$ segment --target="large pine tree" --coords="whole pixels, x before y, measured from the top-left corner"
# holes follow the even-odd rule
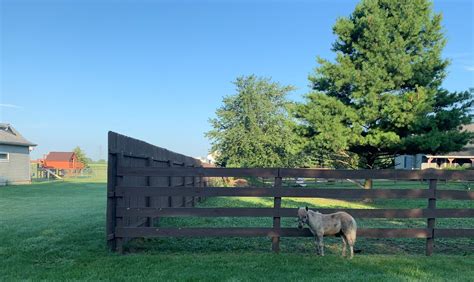
[[[446,42],[441,25],[441,14],[434,14],[430,0],[362,0],[349,17],[338,19],[333,29],[338,38],[331,49],[337,54],[334,62],[319,58],[319,66],[309,78],[314,91],[306,96],[306,102],[297,107],[296,115],[301,121],[301,131],[308,141],[308,150],[349,166],[373,169],[393,166],[393,157],[398,154],[431,153],[440,153],[459,150],[472,138],[471,134],[461,130],[462,125],[471,122],[470,109],[472,101],[470,92],[451,93],[441,88],[449,61],[442,58],[441,54]]]

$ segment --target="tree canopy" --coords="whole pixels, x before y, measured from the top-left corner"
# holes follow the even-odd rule
[[[318,58],[319,65],[310,77],[313,91],[306,96],[306,102],[297,106],[295,113],[300,120],[300,131],[307,140],[307,152],[325,155],[327,159],[334,160],[347,166],[370,168],[384,168],[392,165],[393,156],[397,154],[410,153],[441,153],[459,150],[472,138],[472,134],[460,130],[462,125],[471,122],[470,108],[472,104],[472,98],[469,92],[450,93],[441,87],[449,61],[442,58],[441,53],[446,42],[441,25],[441,14],[434,14],[430,0],[362,0],[350,16],[338,19],[333,29],[337,39],[332,48],[336,55],[335,61]]]
[[[85,167],[89,167],[88,166],[91,161],[90,158],[88,158],[83,150],[78,146],[76,147],[75,147],[73,151],[76,155],[79,161],[84,164]]]
[[[289,103],[286,98],[287,94],[295,88],[291,86],[284,86],[265,78],[250,75],[238,77],[234,83],[236,87],[236,94],[224,97],[223,104],[216,112],[216,118],[210,119],[210,123],[213,129],[206,133],[207,137],[211,139],[213,151],[217,152],[217,165],[228,167],[294,167],[300,158],[296,158],[300,151],[298,137],[294,132],[294,125],[288,113]]]

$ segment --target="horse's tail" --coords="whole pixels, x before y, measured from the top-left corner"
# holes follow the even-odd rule
[[[354,231],[357,231],[357,224],[354,218],[351,216],[351,221]]]
[[[347,225],[348,225],[347,227],[346,234],[345,234],[347,239],[350,240],[351,243],[354,244],[356,240],[357,227],[357,223],[353,217],[351,216],[350,215],[350,219]]]

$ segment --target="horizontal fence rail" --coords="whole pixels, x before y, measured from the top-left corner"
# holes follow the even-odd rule
[[[114,195],[121,196],[128,194],[144,196],[192,196],[215,197],[231,196],[242,197],[292,197],[315,198],[352,199],[380,198],[383,199],[398,199],[402,198],[415,199],[434,197],[434,192],[426,189],[375,189],[371,190],[351,189],[325,189],[303,188],[260,188],[256,187],[242,188],[214,187],[203,188],[201,187],[172,188],[168,187],[142,187],[118,186]],[[445,191],[437,190],[436,199],[474,200],[474,191]]]
[[[278,209],[270,208],[128,208],[124,207],[117,209],[117,216],[133,216],[156,217],[272,217],[274,216],[295,218],[298,209],[292,208],[282,208]],[[344,211],[356,218],[439,218],[467,218],[474,217],[474,209],[454,209],[438,209],[434,210],[430,209],[316,209],[322,213],[332,213],[340,211]]]
[[[317,169],[288,169],[266,168],[170,168],[132,167],[117,167],[117,175],[124,176],[191,176],[214,177],[266,177],[270,178],[275,177],[291,178],[298,177],[313,178],[336,179],[364,179],[368,178],[373,179],[415,180],[430,179],[447,180],[455,180],[474,181],[474,170],[462,171],[429,169],[423,170],[395,170],[391,169],[383,170],[339,170]]]
[[[307,229],[299,230],[295,228],[281,228],[277,230],[270,228],[247,227],[237,228],[133,228],[127,227],[117,229],[117,236],[128,237],[272,237],[276,236],[285,237],[313,237],[314,235]],[[362,228],[357,230],[357,235],[361,237],[370,238],[431,238],[431,231],[426,228],[376,228],[364,229]],[[474,229],[435,229],[436,238],[469,237],[474,237]]]
[[[109,161],[107,203],[107,241],[112,250],[123,251],[123,244],[132,238],[150,237],[270,237],[272,242],[272,251],[279,252],[280,237],[308,237],[313,236],[308,229],[281,227],[281,218],[296,218],[297,208],[281,208],[282,198],[288,197],[303,198],[327,198],[348,200],[371,199],[385,199],[389,200],[410,199],[426,200],[426,207],[407,209],[315,209],[322,213],[347,212],[355,218],[380,219],[426,219],[426,228],[360,228],[357,232],[357,237],[374,238],[422,238],[426,240],[426,255],[432,255],[435,238],[474,237],[474,229],[470,228],[448,229],[436,228],[436,218],[474,218],[474,208],[436,208],[437,200],[458,200],[469,201],[474,200],[474,192],[466,190],[441,190],[436,187],[440,180],[474,181],[474,171],[420,170],[336,170],[314,169],[260,168],[205,168],[194,159],[124,136],[111,132],[109,136]],[[283,179],[296,177],[330,179],[362,179],[421,180],[426,181],[426,189],[360,189],[336,188],[337,184],[330,188],[314,188],[282,187]],[[272,219],[272,227],[199,228],[160,227],[160,220],[165,217],[266,217]],[[273,207],[265,208],[220,207],[212,208],[202,208],[194,206],[200,201],[209,197],[267,197],[273,200]],[[261,177],[274,180],[270,187],[207,187],[207,180],[211,177]]]
[[[295,228],[281,228],[277,229],[271,228],[249,227],[231,228],[132,228],[127,227],[117,229],[118,236],[127,237],[214,237],[296,237],[310,237],[315,236],[307,229],[299,230]],[[386,228],[375,228],[371,229],[358,229],[357,234],[358,236],[370,238],[430,238],[430,230],[421,228],[403,228],[398,229]]]

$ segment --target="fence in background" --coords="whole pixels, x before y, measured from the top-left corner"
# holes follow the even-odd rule
[[[308,229],[281,228],[281,217],[296,217],[297,208],[281,208],[281,197],[352,199],[426,199],[427,207],[415,209],[317,209],[321,212],[328,213],[343,210],[358,218],[426,218],[427,222],[426,228],[380,228],[358,229],[358,236],[373,238],[426,238],[426,255],[432,255],[434,238],[449,237],[474,237],[474,228],[454,229],[442,229],[435,226],[436,218],[474,218],[474,209],[464,208],[441,209],[436,207],[436,200],[474,200],[474,192],[457,190],[441,190],[436,187],[439,180],[453,180],[474,181],[474,171],[452,171],[430,170],[413,171],[395,170],[337,170],[273,168],[265,169],[247,169],[203,168],[196,160],[114,133],[109,133],[109,167],[108,180],[107,239],[112,250],[122,251],[124,241],[137,237],[192,236],[227,236],[270,237],[272,241],[272,251],[279,252],[280,237],[313,236]],[[327,189],[282,187],[282,179],[295,177],[334,179],[359,179],[428,180],[428,187],[424,189]],[[273,226],[268,228],[250,227],[228,228],[163,228],[154,226],[153,221],[161,217],[269,217],[273,219]],[[273,197],[273,208],[197,208],[193,205],[200,199],[206,197]],[[206,187],[204,180],[207,177],[259,177],[274,178],[274,186],[265,188],[259,187],[226,188],[222,187]]]

